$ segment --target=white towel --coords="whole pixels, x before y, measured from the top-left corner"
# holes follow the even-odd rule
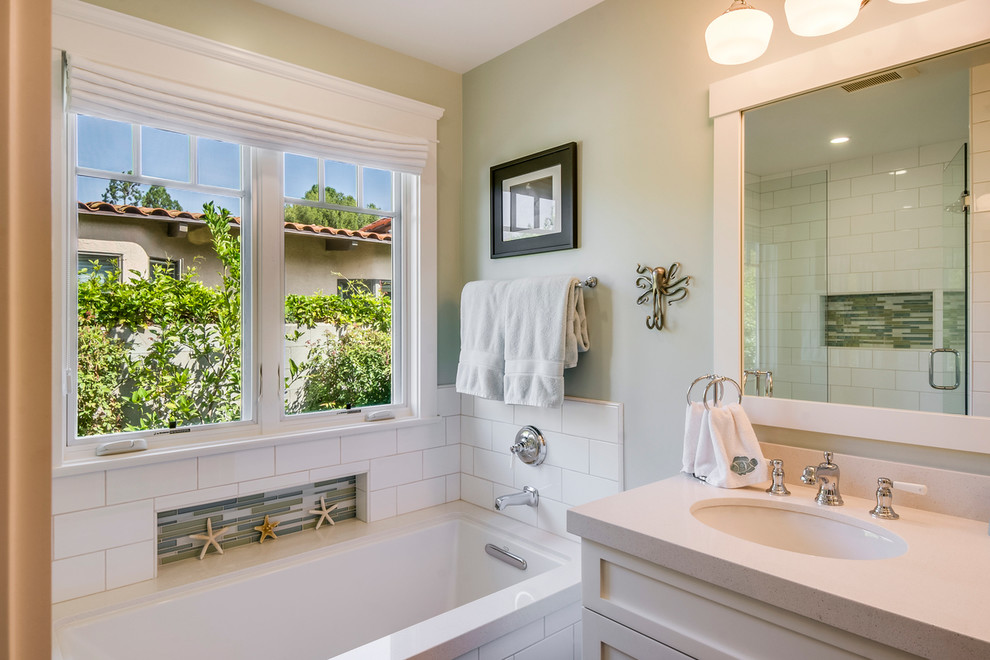
[[[455,385],[456,392],[497,400],[503,400],[504,352],[504,320],[505,298],[508,283],[504,281],[477,281],[467,283],[462,290],[460,314],[460,327],[461,347]]]
[[[589,344],[583,294],[575,277],[550,277],[546,278],[529,278],[511,281],[506,294],[504,399],[507,404],[519,404],[549,408],[562,406],[564,390],[563,369],[576,366],[579,353],[588,350]]]
[[[695,474],[695,466],[703,422],[707,427],[707,418],[704,414],[706,410],[701,402],[691,402],[686,407],[682,457],[682,471],[690,475]]]
[[[704,425],[695,461],[694,475],[712,485],[726,488],[735,488],[758,484],[768,480],[767,465],[754,431],[742,406],[735,403],[725,407],[716,407],[706,411],[709,423]],[[708,442],[704,436],[704,427],[707,427]]]

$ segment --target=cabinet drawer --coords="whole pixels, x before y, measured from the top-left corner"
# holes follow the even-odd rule
[[[661,643],[585,608],[582,612],[583,644],[583,660],[689,660],[689,657]]]
[[[693,657],[716,660],[812,657],[839,660],[868,657],[877,660],[903,659],[917,657],[825,624],[584,539],[582,543],[582,590],[584,607]]]

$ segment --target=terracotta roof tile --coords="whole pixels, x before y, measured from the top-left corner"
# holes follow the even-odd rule
[[[387,242],[391,242],[391,218],[383,218],[357,230],[353,230],[316,225],[284,222],[285,230],[299,233]],[[78,202],[78,209],[83,212],[122,216],[165,217],[173,219],[186,219],[203,222],[203,213],[199,213],[126,205],[120,205],[97,201],[88,203]],[[233,221],[239,225],[240,217],[232,217]]]

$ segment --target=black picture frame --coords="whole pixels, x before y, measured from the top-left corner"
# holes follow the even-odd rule
[[[577,142],[566,144],[491,167],[491,259],[577,248]]]

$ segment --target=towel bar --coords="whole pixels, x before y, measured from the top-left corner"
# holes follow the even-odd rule
[[[595,288],[598,284],[598,277],[592,276],[581,282],[579,282],[577,286],[580,287]]]

